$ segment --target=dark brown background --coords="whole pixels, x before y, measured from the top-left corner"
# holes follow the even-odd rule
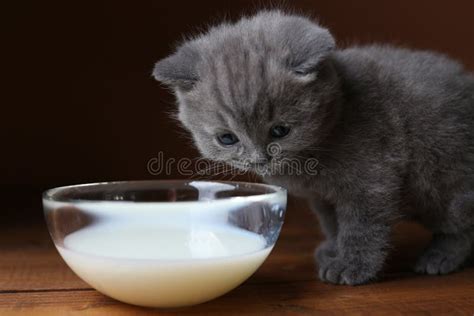
[[[165,157],[194,157],[197,153],[189,145],[189,141],[179,135],[181,131],[165,112],[173,108],[173,97],[149,76],[154,62],[170,53],[174,45],[185,34],[190,34],[224,17],[234,19],[243,12],[250,12],[269,3],[264,1],[225,1],[219,0],[175,1],[121,1],[57,2],[29,1],[15,2],[0,9],[4,25],[1,29],[2,78],[0,139],[2,143],[0,179],[0,191],[8,206],[0,215],[11,214],[16,222],[40,216],[40,192],[46,188],[59,185],[96,181],[155,178],[146,169],[146,162],[163,150]],[[470,0],[448,1],[311,0],[287,1],[288,7],[318,16],[321,22],[332,30],[340,45],[373,42],[389,42],[422,49],[432,49],[447,53],[465,63],[468,68],[474,69],[474,2]],[[174,175],[158,177],[178,177]]]

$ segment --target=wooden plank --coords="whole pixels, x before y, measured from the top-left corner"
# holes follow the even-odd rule
[[[87,311],[87,315],[146,315],[152,312],[159,315],[172,315],[195,314],[209,315],[266,314],[311,314],[317,312],[325,314],[344,315],[344,314],[405,315],[409,313],[421,313],[425,315],[471,315],[474,311],[474,272],[471,270],[443,277],[419,277],[413,276],[406,278],[357,287],[335,286],[321,283],[317,281],[286,282],[269,284],[265,283],[247,283],[219,299],[198,306],[169,310],[157,310],[135,307],[112,300],[92,290],[70,291],[45,291],[21,293],[3,293],[0,297],[0,311],[2,315],[19,315],[27,313],[37,315],[74,314]]]
[[[201,305],[187,308],[168,310],[155,310],[126,305],[106,297],[92,289],[73,274],[58,255],[44,226],[39,224],[26,227],[8,227],[0,230],[0,315],[73,315],[84,312],[88,315],[146,315],[150,314],[169,315],[198,314],[209,315],[250,314],[303,315],[308,314],[347,315],[351,314],[396,315],[418,314],[429,315],[474,315],[474,269],[470,268],[458,273],[441,277],[419,276],[409,271],[416,257],[429,240],[429,233],[412,224],[401,224],[394,231],[395,246],[381,282],[355,287],[329,285],[321,283],[316,276],[316,265],[313,259],[313,251],[322,238],[311,213],[303,206],[292,205],[280,238],[270,257],[251,279],[237,289],[218,299]]]

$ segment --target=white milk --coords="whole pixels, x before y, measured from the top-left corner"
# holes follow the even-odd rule
[[[264,238],[254,233],[226,225],[200,226],[164,227],[136,225],[120,225],[111,223],[91,226],[72,233],[65,238],[63,247],[57,247],[61,254],[70,267],[84,280],[99,291],[118,300],[133,304],[154,307],[172,307],[190,305],[210,300],[227,292],[245,281],[263,262],[271,251],[271,247],[264,248],[266,244]]]

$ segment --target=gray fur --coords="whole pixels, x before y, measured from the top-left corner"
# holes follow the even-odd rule
[[[320,279],[339,284],[360,284],[374,279],[382,268],[390,245],[390,232],[393,223],[402,218],[416,219],[434,232],[433,241],[415,267],[416,271],[432,274],[447,273],[461,268],[474,248],[474,77],[458,63],[440,54],[376,45],[336,50],[334,40],[328,31],[303,17],[288,15],[278,11],[266,11],[232,24],[222,24],[183,44],[175,54],[156,64],[154,72],[156,78],[173,87],[179,103],[178,118],[191,133],[202,156],[242,167],[242,160],[263,161],[269,169],[281,157],[304,161],[309,158],[318,158],[320,169],[319,175],[289,175],[285,168],[276,173],[263,175],[265,181],[287,187],[294,194],[307,197],[317,214],[327,239],[316,251]],[[281,122],[291,125],[291,132],[282,139],[271,139],[268,131],[272,125]],[[241,141],[232,147],[222,147],[216,140],[216,133],[232,131]],[[269,156],[265,149],[269,143],[278,143],[281,149],[280,157]]]

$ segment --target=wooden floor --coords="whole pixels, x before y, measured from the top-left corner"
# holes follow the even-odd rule
[[[474,315],[474,267],[446,276],[420,276],[409,271],[416,256],[429,241],[429,234],[413,224],[404,224],[397,227],[394,233],[396,244],[384,274],[378,283],[354,287],[323,284],[316,277],[316,266],[312,257],[313,250],[321,239],[315,220],[302,203],[294,202],[290,205],[284,228],[276,247],[269,258],[253,277],[235,290],[211,302],[188,308],[161,310],[143,308],[127,305],[106,297],[92,289],[71,272],[55,250],[41,221],[37,223],[2,225],[0,231],[0,315],[149,315],[185,315],[189,314],[216,315],[246,314],[261,315],[469,315]]]

